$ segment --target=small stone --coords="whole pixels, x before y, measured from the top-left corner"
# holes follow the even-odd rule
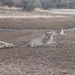
[[[51,73],[50,70],[49,73]]]
[[[69,74],[65,71],[67,70],[62,70],[64,71],[61,73],[65,74]]]

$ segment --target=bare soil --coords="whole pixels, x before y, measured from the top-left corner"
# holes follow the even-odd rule
[[[34,38],[39,37],[45,33],[46,32],[45,30],[49,31],[49,29],[59,29],[61,27],[66,28],[64,29],[70,28],[74,28],[75,26],[75,19],[74,17],[72,18],[57,18],[45,19],[41,18],[37,19],[0,19],[0,29],[16,29],[14,30],[0,30],[0,40],[3,41],[13,43],[18,48],[1,49],[0,50],[0,75],[75,75],[75,30],[68,30],[64,32],[68,35],[62,36],[55,36],[54,38],[54,42],[55,40],[58,44],[58,47],[53,47],[45,46],[33,48],[27,46],[23,47],[21,47],[19,46],[26,45],[27,45],[30,40]],[[29,31],[23,30],[24,29],[35,29],[32,31],[33,30]],[[34,30],[37,29],[39,30]]]
[[[71,28],[75,27],[75,18],[54,18],[46,19],[42,18],[44,19],[41,18],[39,19],[0,19],[0,28],[5,28],[14,29],[12,28],[19,29],[57,29],[61,27],[66,28]]]

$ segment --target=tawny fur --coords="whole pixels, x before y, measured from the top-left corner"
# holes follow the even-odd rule
[[[0,48],[10,48],[15,47],[12,43],[8,43],[1,41],[0,42]]]
[[[52,36],[64,35],[68,35],[64,33],[64,30],[61,26],[59,30],[57,30],[48,32],[46,33],[50,33],[48,34],[52,33]],[[43,36],[44,36],[44,35],[43,34]]]
[[[36,38],[32,40],[29,42],[29,46],[32,47],[43,46],[44,45],[45,46],[49,45],[50,46],[56,46],[57,45],[54,41],[53,43],[53,38],[52,33],[48,33],[50,34],[46,33],[45,35],[39,38]]]

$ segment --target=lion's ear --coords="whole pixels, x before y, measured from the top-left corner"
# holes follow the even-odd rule
[[[51,35],[53,34],[52,32]]]

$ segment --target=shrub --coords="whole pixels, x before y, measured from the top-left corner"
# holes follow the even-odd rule
[[[13,6],[14,4],[13,0],[2,0],[0,1],[4,4],[2,5]]]
[[[59,8],[69,8],[70,4],[69,2],[60,2],[58,5]]]
[[[22,6],[24,9],[29,11],[34,9],[35,8],[41,8],[42,7],[40,2],[37,0],[22,0]]]

